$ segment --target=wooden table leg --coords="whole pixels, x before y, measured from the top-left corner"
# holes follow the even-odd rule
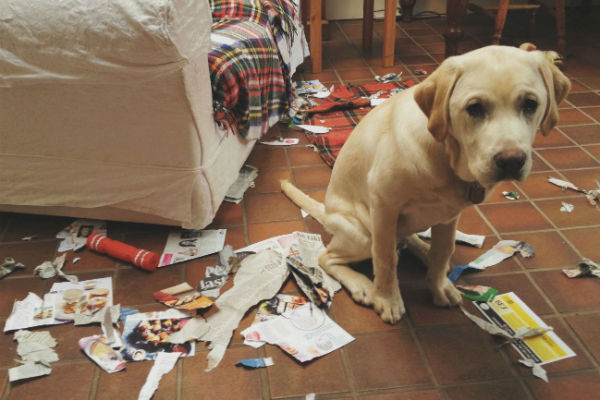
[[[312,66],[312,73],[318,73],[322,71],[322,0],[310,0],[310,47]]]
[[[458,45],[464,34],[462,27],[467,8],[468,0],[447,0],[447,26],[444,33],[445,41],[445,57],[447,57],[458,54]]]
[[[382,63],[384,67],[389,67],[394,65],[395,36],[396,24],[396,0],[385,0],[384,17],[384,25],[383,48]]]

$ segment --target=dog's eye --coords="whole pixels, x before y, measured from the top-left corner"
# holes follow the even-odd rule
[[[532,99],[525,99],[522,105],[522,109],[525,114],[534,114],[537,109],[538,105],[537,101],[536,101]]]
[[[467,112],[471,117],[480,119],[485,117],[486,112],[485,108],[482,103],[478,102],[471,104],[466,108]]]

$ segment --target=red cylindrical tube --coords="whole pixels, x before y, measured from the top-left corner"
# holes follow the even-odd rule
[[[144,269],[144,270],[153,271],[157,268],[159,261],[159,255],[150,251],[133,247],[122,242],[110,239],[105,236],[93,233],[87,237],[87,246],[96,251],[107,254],[117,259],[129,262]]]

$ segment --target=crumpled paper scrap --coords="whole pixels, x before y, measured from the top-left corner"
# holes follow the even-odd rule
[[[52,337],[49,331],[43,331],[33,332],[26,330],[20,330],[14,333],[14,340],[18,341],[17,353],[21,358],[21,362],[23,365],[9,369],[9,378],[10,382],[18,380],[36,377],[50,374],[52,370],[50,364],[59,360],[58,355],[53,349],[57,344],[56,340]]]

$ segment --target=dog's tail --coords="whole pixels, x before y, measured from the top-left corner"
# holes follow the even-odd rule
[[[323,225],[323,221],[325,214],[325,208],[324,204],[312,198],[296,187],[286,179],[281,180],[281,188],[284,194],[299,207],[315,218],[319,222]]]

